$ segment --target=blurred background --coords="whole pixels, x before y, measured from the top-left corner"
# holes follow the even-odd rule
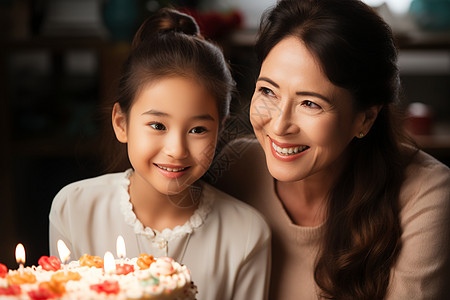
[[[145,0],[0,0],[0,123],[2,131],[0,153],[0,262],[11,268],[17,268],[14,253],[17,243],[24,243],[27,256],[26,265],[36,264],[41,255],[48,255],[48,215],[53,197],[62,187],[71,182],[104,173],[106,168],[103,158],[102,138],[111,134],[109,115],[104,113],[113,100],[119,71],[128,53],[131,39],[140,22],[162,6],[181,8],[196,18],[204,35],[221,46],[232,68],[239,92],[232,104],[232,118],[221,142],[252,132],[247,115],[256,74],[253,47],[260,16],[265,9],[274,4],[277,0],[187,0],[183,1]],[[403,104],[411,115],[406,125],[422,148],[450,166],[450,0],[393,0],[387,1],[367,0],[393,28],[400,51],[399,64],[404,91]]]

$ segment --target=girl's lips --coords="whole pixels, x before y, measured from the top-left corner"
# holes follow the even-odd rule
[[[298,158],[304,154],[309,148],[309,146],[296,144],[285,143],[281,143],[276,141],[272,139],[268,136],[270,143],[270,147],[272,154],[275,158],[284,162],[289,162],[294,160]]]
[[[178,178],[184,175],[190,167],[188,166],[186,167],[177,165],[165,164],[154,164],[162,175],[168,178],[173,179]]]

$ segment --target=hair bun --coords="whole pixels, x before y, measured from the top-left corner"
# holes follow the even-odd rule
[[[177,32],[195,36],[200,36],[200,29],[194,18],[191,16],[173,9],[167,8],[162,8],[155,14],[147,18],[138,30],[133,40],[132,45],[134,49],[140,44],[150,39],[155,35],[159,34],[163,34],[171,32]]]

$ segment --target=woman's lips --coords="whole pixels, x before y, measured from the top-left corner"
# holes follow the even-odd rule
[[[270,145],[271,151],[274,157],[280,160],[285,161],[292,161],[298,158],[304,154],[306,150],[310,148],[309,146],[305,145],[294,144],[286,143],[281,143],[276,141],[272,139],[268,136],[268,137],[270,141]]]

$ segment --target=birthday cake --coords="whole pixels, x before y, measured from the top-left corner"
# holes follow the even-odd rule
[[[114,260],[115,267],[111,270],[106,270],[106,257],[104,267],[104,260],[96,256],[83,255],[78,261],[73,261],[67,264],[61,264],[60,260],[53,256],[42,256],[38,262],[38,266],[27,267],[16,270],[8,270],[5,265],[0,264],[0,299],[126,299],[147,299],[190,300],[196,298],[197,289],[191,278],[189,269],[185,266],[168,257],[153,258],[153,256],[146,254],[141,254],[138,258]]]

